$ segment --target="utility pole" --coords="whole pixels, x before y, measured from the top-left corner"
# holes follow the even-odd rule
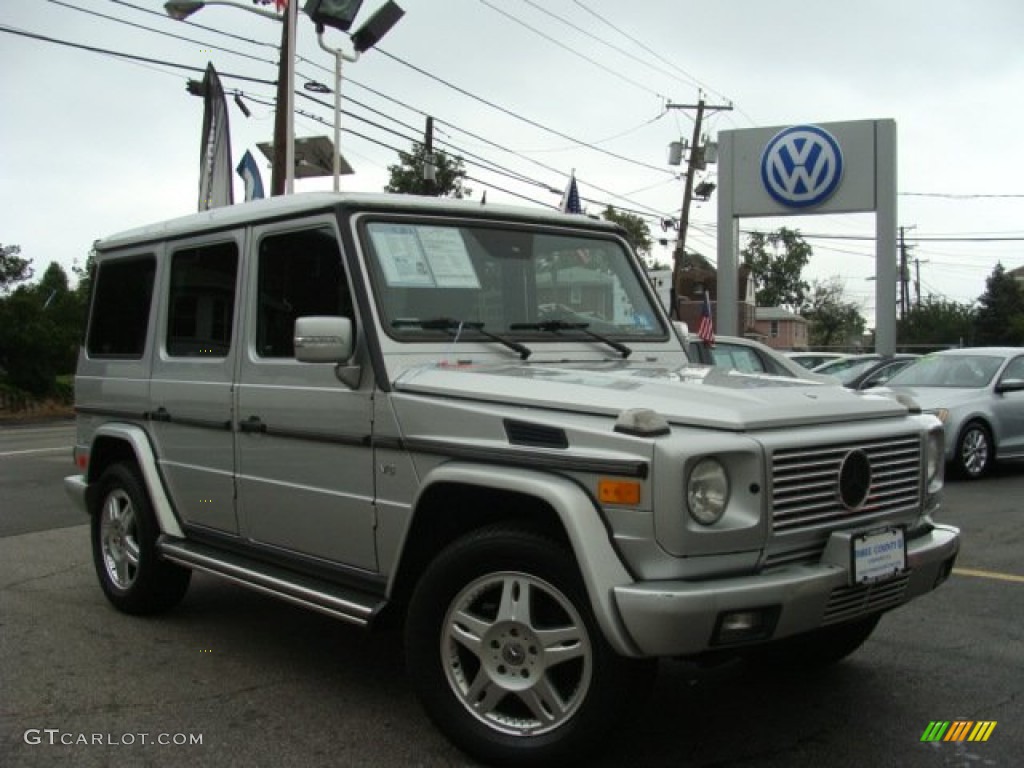
[[[285,21],[282,25],[282,33],[278,74],[273,146],[273,156],[271,172],[271,196],[279,196],[285,194],[286,190],[287,138],[288,81],[287,74],[287,58],[291,49],[289,24]]]
[[[899,277],[900,291],[899,298],[900,318],[906,318],[909,312],[910,306],[910,294],[909,289],[910,277],[908,259],[908,247],[905,240],[905,231],[906,227],[901,226],[899,229],[899,244],[900,258]],[[917,292],[918,304],[920,300],[919,287],[919,271],[918,274],[918,285]],[[916,227],[909,227],[913,229]]]
[[[672,282],[670,291],[671,301],[671,317],[678,319],[677,286],[682,270],[682,265],[689,219],[689,211],[692,201],[694,176],[698,167],[703,167],[704,149],[700,145],[702,121],[705,112],[733,109],[732,105],[707,105],[702,95],[696,105],[667,104],[665,109],[695,109],[694,128],[691,141],[684,188],[684,194],[679,225],[677,246],[674,254]]]
[[[436,168],[435,159],[433,153],[433,120],[432,116],[426,116],[424,143],[423,168],[422,167],[424,193],[430,195],[436,194]]]

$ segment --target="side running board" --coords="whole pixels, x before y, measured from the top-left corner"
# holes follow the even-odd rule
[[[157,543],[161,555],[167,560],[186,567],[207,572],[254,590],[362,627],[367,627],[387,602],[380,597],[255,561],[194,542],[161,536]]]

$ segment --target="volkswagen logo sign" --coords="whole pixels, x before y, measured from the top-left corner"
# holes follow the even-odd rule
[[[840,468],[837,489],[837,494],[844,507],[852,511],[856,510],[863,506],[868,497],[872,481],[872,473],[870,461],[866,453],[861,450],[852,450],[843,458]]]
[[[843,157],[838,142],[830,133],[817,126],[805,125],[787,128],[774,136],[765,147],[761,160],[761,177],[766,190],[778,203],[791,208],[804,208],[817,205],[828,199],[837,189],[843,175]]]

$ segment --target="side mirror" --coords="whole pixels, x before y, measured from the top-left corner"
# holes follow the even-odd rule
[[[1024,390],[1024,379],[1005,379],[997,384],[995,388],[996,393],[1002,394],[1009,392],[1015,392]]]
[[[334,316],[306,316],[295,319],[294,339],[295,357],[299,362],[320,363],[342,363],[348,360],[353,354],[354,345],[352,320],[346,317]]]

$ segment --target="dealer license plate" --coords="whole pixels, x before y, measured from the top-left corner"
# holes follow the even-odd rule
[[[903,529],[892,528],[856,536],[852,540],[854,582],[859,584],[880,581],[902,573],[906,568],[906,547]]]

